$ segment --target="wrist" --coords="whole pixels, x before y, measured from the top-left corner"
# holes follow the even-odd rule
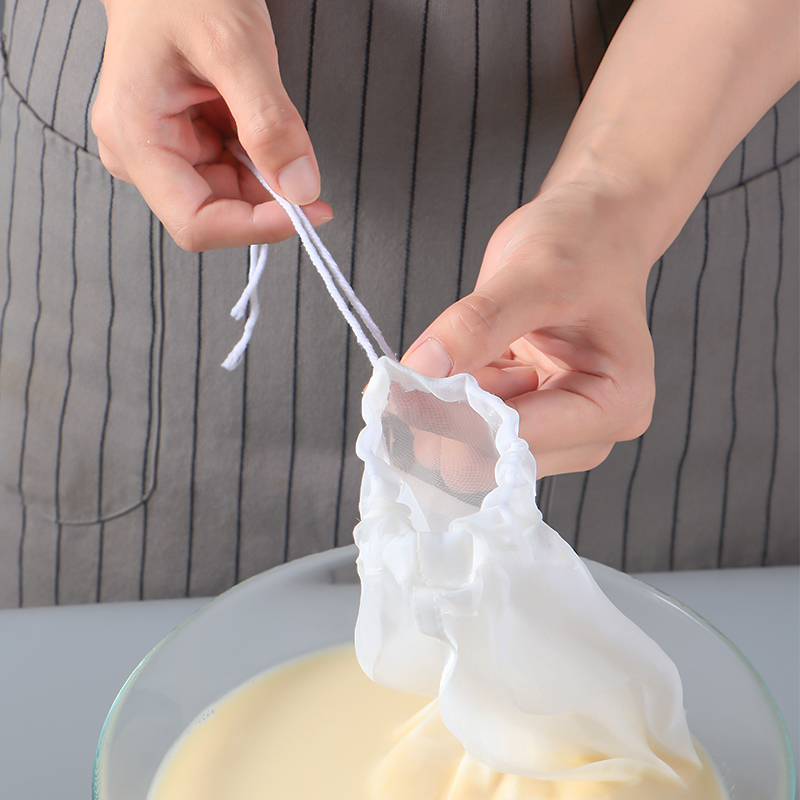
[[[556,208],[566,205],[570,208],[569,229],[561,232],[562,241],[579,240],[590,245],[591,261],[604,268],[612,266],[616,276],[632,281],[643,293],[650,269],[666,248],[663,215],[651,186],[633,176],[622,175],[601,164],[587,152],[583,158],[575,159],[568,165],[557,162],[547,177],[534,201],[536,205]]]
[[[625,215],[631,215],[648,259],[655,261],[674,240],[727,156],[762,116],[798,78],[797,0],[745,0],[735,3],[719,0],[697,3],[692,0],[636,0],[619,27],[577,113],[558,156],[542,188],[543,194],[558,186],[571,183],[605,186]]]

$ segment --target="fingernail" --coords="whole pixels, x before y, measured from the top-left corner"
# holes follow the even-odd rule
[[[429,377],[441,378],[448,376],[453,366],[452,359],[444,348],[437,340],[430,338],[425,341],[415,350],[402,359],[404,364]]]
[[[320,190],[320,184],[318,175],[310,157],[304,156],[293,161],[278,172],[276,176],[279,190],[287,200],[298,205],[304,205],[312,202],[318,197]]]

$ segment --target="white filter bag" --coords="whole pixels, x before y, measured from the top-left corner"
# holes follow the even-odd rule
[[[361,521],[354,531],[362,589],[355,639],[358,658],[367,675],[379,683],[405,691],[439,697],[442,720],[473,757],[497,770],[531,777],[562,780],[633,780],[652,769],[676,778],[669,762],[684,761],[699,763],[686,722],[679,672],[663,651],[606,598],[577,554],[542,518],[535,499],[536,465],[526,443],[518,437],[518,413],[481,388],[470,374],[431,380],[387,358],[380,358],[363,398],[364,427],[356,448],[365,465],[361,494]]]
[[[438,697],[442,721],[472,756],[495,770],[537,778],[563,780],[635,780],[648,770],[679,781],[670,764],[699,762],[687,727],[678,670],[660,648],[608,601],[574,551],[543,520],[535,499],[536,465],[526,443],[518,437],[518,414],[466,375],[431,380],[397,363],[391,348],[302,211],[270,189],[237,140],[226,145],[285,209],[323,282],[375,369],[363,399],[364,427],[356,448],[365,465],[361,494],[361,521],[355,530],[362,590],[355,640],[358,659],[369,677],[392,688]],[[232,370],[241,361],[259,312],[257,286],[266,264],[266,245],[252,246],[249,284],[231,313],[239,320],[250,307],[243,335],[223,365]],[[379,359],[369,337],[385,355]]]

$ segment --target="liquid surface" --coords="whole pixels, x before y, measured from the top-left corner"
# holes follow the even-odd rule
[[[271,671],[238,688],[202,715],[170,750],[156,775],[147,800],[391,800],[726,800],[726,795],[705,755],[701,750],[702,768],[687,765],[675,767],[686,785],[647,774],[634,784],[602,782],[546,782],[498,773],[472,759],[442,723],[435,703],[424,697],[391,690],[369,680],[359,666],[351,646],[320,652]]]

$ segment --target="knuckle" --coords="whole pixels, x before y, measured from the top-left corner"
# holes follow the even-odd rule
[[[233,66],[236,62],[244,41],[249,39],[247,22],[232,10],[224,15],[208,14],[202,16],[202,25],[193,29],[196,46],[216,61],[226,66]]]
[[[204,19],[201,42],[193,42],[188,45],[193,51],[201,50],[203,62],[212,62],[218,67],[247,78],[247,66],[243,66],[241,54],[244,50],[258,48],[263,62],[271,65],[270,74],[278,74],[277,53],[275,49],[269,17],[265,8],[263,14],[254,15],[231,9],[221,16],[209,16]],[[297,135],[304,129],[301,119],[279,82],[270,79],[271,84],[266,93],[253,97],[249,102],[249,109],[244,112],[244,131],[240,128],[239,133],[251,146],[274,145]]]
[[[106,142],[109,136],[110,126],[109,122],[110,116],[106,111],[106,106],[98,96],[97,101],[93,104],[91,116],[91,127],[94,134],[100,142]]]
[[[500,320],[500,310],[494,302],[485,296],[477,294],[472,294],[458,302],[454,308],[455,312],[452,318],[451,323],[455,337],[469,348],[478,347],[482,353],[487,354]]]
[[[186,224],[177,227],[169,232],[175,242],[182,250],[192,253],[199,253],[203,248],[200,239],[195,230],[190,225]]]
[[[288,100],[284,102],[269,101],[265,98],[255,108],[252,114],[249,125],[249,134],[253,143],[257,146],[268,146],[272,147],[288,141],[300,133],[302,126],[297,113]]]

